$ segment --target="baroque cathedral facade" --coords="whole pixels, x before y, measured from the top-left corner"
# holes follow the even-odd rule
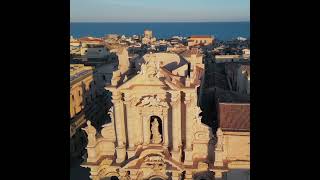
[[[204,64],[196,60],[187,60],[175,53],[162,53],[146,54],[141,58],[128,61],[126,49],[121,49],[119,57],[119,67],[113,73],[111,84],[104,88],[111,92],[113,107],[108,111],[112,122],[106,123],[98,133],[88,120],[85,130],[88,136],[87,159],[81,166],[90,168],[91,179],[96,180],[110,179],[145,180],[149,179],[176,180],[204,180],[219,179],[226,170],[222,162],[222,155],[218,153],[222,146],[217,136],[212,133],[211,127],[201,122],[201,111],[199,105],[199,99],[201,95],[201,84],[204,73]]]

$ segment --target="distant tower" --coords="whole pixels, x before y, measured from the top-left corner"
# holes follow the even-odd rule
[[[145,30],[144,31],[144,37],[151,39],[152,37],[152,31],[147,29]]]

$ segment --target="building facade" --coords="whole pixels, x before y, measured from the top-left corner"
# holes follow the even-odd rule
[[[205,45],[203,46],[212,45],[214,40],[212,36],[206,35],[192,35],[194,36],[190,36],[187,41],[188,41],[188,46]]]
[[[109,111],[112,121],[104,125],[100,133],[89,123],[85,130],[88,135],[88,160],[81,166],[91,168],[91,179],[108,179],[115,177],[122,179],[204,179],[208,180],[221,177],[224,169],[214,167],[214,154],[209,152],[214,152],[214,136],[210,127],[201,122],[201,111],[198,105],[198,95],[204,68],[197,65],[188,71],[188,62],[177,55],[162,53],[145,55],[137,73],[131,76],[118,70],[113,73],[111,84],[105,88],[112,92],[113,107]],[[173,61],[179,61],[175,66],[171,65]]]
[[[142,43],[145,44],[150,44],[155,42],[156,40],[156,39],[154,36],[153,38],[152,31],[147,29],[145,30],[144,31],[144,37],[142,39]]]
[[[103,45],[99,45],[85,44],[87,45],[82,45],[80,49],[80,55],[87,58],[99,59],[100,58],[107,58],[108,54],[109,54],[105,46]]]
[[[88,137],[87,151],[88,156],[82,167],[90,168],[91,179],[96,180],[116,179],[137,180],[214,180],[232,180],[232,176],[239,177],[236,171],[230,171],[234,167],[238,168],[243,167],[248,168],[248,155],[246,140],[242,141],[246,146],[238,154],[237,147],[237,137],[243,135],[247,137],[248,132],[234,132],[219,128],[217,132],[212,132],[212,128],[202,122],[202,112],[199,105],[204,79],[204,67],[199,52],[194,50],[180,56],[173,53],[150,53],[129,63],[129,59],[125,50],[121,50],[118,69],[114,71],[110,84],[105,89],[111,92],[113,105],[108,113],[112,121],[101,126],[101,130],[96,129],[89,120],[84,130]],[[242,167],[242,159],[246,161]]]
[[[87,144],[87,138],[85,134],[81,129],[85,124],[87,120],[92,121],[95,126],[98,127],[105,123],[104,121],[106,117],[104,108],[103,99],[99,99],[97,88],[97,83],[95,80],[95,73],[93,68],[89,66],[85,66],[82,64],[71,64],[70,67],[70,131],[70,150],[71,158],[77,157],[81,157],[85,153],[84,148]]]
[[[218,115],[219,127],[217,131],[217,143],[215,151],[216,162],[216,166],[226,167],[229,170],[223,174],[223,180],[250,180],[250,103],[234,103],[218,102]]]

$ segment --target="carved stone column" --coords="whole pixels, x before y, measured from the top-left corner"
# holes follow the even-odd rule
[[[166,109],[163,113],[163,141],[164,139],[163,143],[164,141],[163,145],[166,147],[168,147],[169,143],[169,139],[168,126],[168,112]]]
[[[113,92],[113,99],[112,101],[114,106],[115,118],[115,122],[117,141],[117,148],[116,146],[117,157],[116,162],[119,163],[123,162],[125,160],[126,152],[126,142],[124,121],[123,110],[123,103],[121,99],[121,93],[119,92]]]
[[[186,145],[184,150],[185,154],[185,159],[184,164],[187,165],[192,165],[193,163],[193,162],[192,155],[193,157],[192,150],[192,144],[193,132],[192,128],[193,124],[193,118],[192,118],[194,115],[193,111],[191,107],[191,93],[186,93],[185,98],[184,105],[185,103],[186,111]]]
[[[127,122],[127,128],[126,128],[128,135],[128,140],[129,148],[132,149],[134,148],[135,137],[134,132],[136,130],[134,122],[134,116],[132,116],[132,108],[131,104],[132,96],[128,95],[130,94],[125,94],[125,101],[124,101],[126,113],[126,117],[125,121]]]
[[[135,154],[135,145],[137,140],[136,132],[138,124],[137,125],[136,120],[134,114],[134,109],[133,111],[134,105],[134,97],[128,93],[126,93],[124,98],[125,102],[124,100],[126,114],[126,118],[127,128],[126,128],[128,135],[128,142],[129,146],[127,150],[128,158],[130,158],[134,156]]]
[[[147,145],[150,144],[151,133],[150,128],[150,120],[148,116],[144,115],[143,118],[143,130],[144,128],[143,134],[144,132],[143,136],[144,138],[143,142],[143,145]]]
[[[172,92],[171,95],[172,95],[171,99],[172,113],[172,139],[173,143],[172,158],[177,161],[180,162],[181,160],[181,153],[182,155],[181,148],[182,143],[181,138],[181,105],[180,92]]]
[[[143,126],[144,122],[143,115],[140,109],[139,116],[141,118],[137,118],[137,145],[142,144],[144,139],[143,131],[144,125]]]

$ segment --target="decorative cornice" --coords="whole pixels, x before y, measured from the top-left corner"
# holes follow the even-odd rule
[[[111,99],[112,103],[116,104],[114,103],[117,103],[122,100],[122,94],[119,92],[113,92],[112,97],[112,101]]]

